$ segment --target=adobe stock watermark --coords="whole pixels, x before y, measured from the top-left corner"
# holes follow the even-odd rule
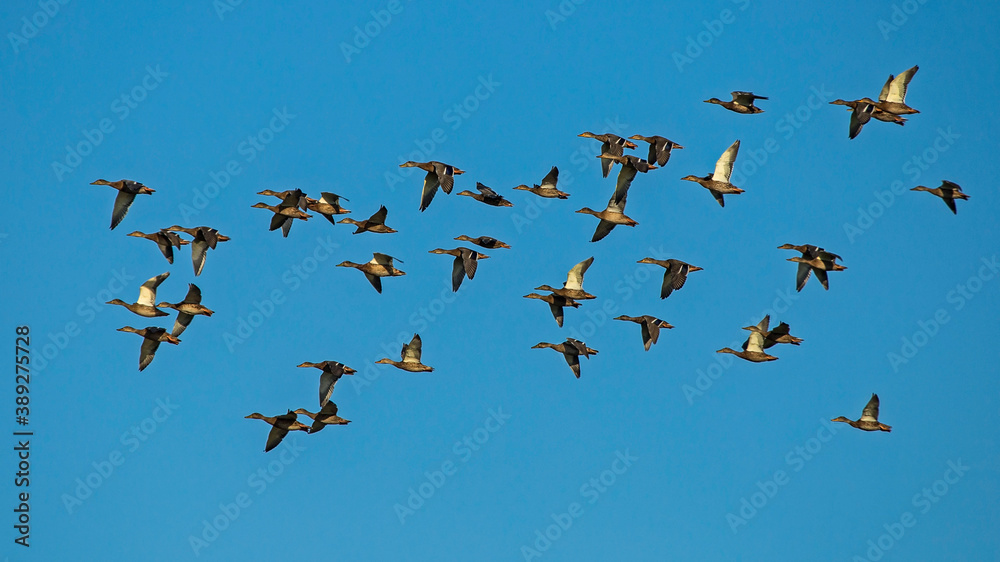
[[[490,98],[502,84],[495,81],[492,72],[486,76],[478,76],[477,83],[472,92],[443,112],[442,119],[454,131],[458,130],[464,122],[480,109],[482,103]],[[427,138],[413,139],[417,149],[405,157],[401,155],[397,157],[399,164],[409,161],[425,162],[429,160],[439,146],[448,140],[448,136],[444,128],[437,127],[431,130]],[[396,184],[403,182],[411,175],[416,168],[397,168],[384,172],[386,184],[394,193]]]
[[[748,495],[740,498],[738,511],[726,513],[726,520],[734,534],[738,533],[740,527],[745,526],[773,499],[781,488],[790,482],[789,473],[784,469],[777,469],[770,478],[763,482],[759,480],[755,483],[757,490]],[[839,430],[833,422],[823,419],[818,430],[801,445],[797,445],[784,456],[786,466],[790,468],[792,473],[796,473],[802,470],[808,461],[812,460],[823,448],[823,444],[829,442]]]
[[[236,494],[232,502],[219,504],[218,512],[209,519],[203,519],[201,532],[198,536],[191,534],[188,538],[189,544],[196,557],[200,556],[202,550],[208,547],[220,537],[221,533],[230,527],[243,512],[253,504],[253,497],[246,491],[242,491]],[[256,496],[262,495],[273,482],[285,471],[286,467],[295,462],[300,455],[306,448],[297,444],[297,437],[290,436],[284,440],[280,446],[269,454],[273,459],[266,466],[259,468],[248,476],[246,483],[247,488],[253,489]]]
[[[100,120],[95,128],[81,130],[82,139],[73,145],[65,145],[66,155],[62,160],[55,160],[51,162],[51,168],[58,182],[62,182],[67,174],[71,173],[82,164],[84,158],[90,155],[112,133],[116,130],[116,124],[111,118],[105,117]],[[138,84],[111,102],[109,110],[117,117],[119,122],[124,121],[148,96],[150,92],[156,90],[169,75],[157,65],[145,67],[146,73]]]
[[[858,218],[853,222],[845,222],[842,227],[849,242],[853,244],[856,238],[871,228],[880,217],[895,203],[896,197],[909,191],[909,186],[915,185],[925,171],[940,158],[941,154],[948,151],[960,136],[952,132],[951,127],[944,129],[939,127],[937,131],[938,135],[934,139],[920,154],[914,155],[902,164],[901,170],[907,177],[907,184],[900,180],[893,181],[887,190],[873,190],[874,201],[866,206],[858,207]]]
[[[915,14],[919,10],[922,5],[926,4],[927,0],[904,0],[899,4],[893,4],[891,12],[887,21],[881,18],[877,20],[877,26],[883,37],[887,42],[890,38],[890,35],[899,31],[900,28],[909,21],[909,17]]]
[[[184,223],[190,222],[192,218],[198,215],[214,201],[231,182],[244,171],[244,163],[249,164],[255,161],[275,139],[277,134],[285,130],[296,115],[289,112],[287,105],[279,109],[274,107],[268,124],[238,143],[236,149],[242,160],[234,158],[225,163],[218,171],[210,171],[208,175],[211,180],[200,188],[193,188],[190,204],[179,203],[178,210]]]
[[[912,511],[903,511],[898,520],[883,525],[885,531],[876,538],[867,540],[868,548],[864,556],[855,555],[851,558],[852,562],[877,562],[903,538],[907,529],[913,528],[918,520]],[[922,515],[926,514],[950,491],[950,487],[962,479],[971,467],[964,465],[960,458],[954,461],[949,460],[941,479],[936,480],[928,487],[924,488],[912,497],[911,504]]]
[[[694,385],[686,384],[682,385],[681,389],[689,405],[693,405],[695,396],[703,396],[723,374],[727,370],[734,364],[735,358],[729,354],[723,354],[715,353],[712,362],[705,370],[697,369]],[[755,325],[765,316],[775,317],[788,311],[801,295],[797,292],[787,289],[775,291],[776,296],[771,306],[749,320],[746,325]],[[732,341],[729,345],[730,348],[739,349],[745,340],[741,339]]]
[[[286,292],[279,288],[271,290],[265,297],[258,300],[254,300],[252,304],[255,309],[244,316],[237,317],[233,330],[223,332],[222,338],[229,352],[234,353],[237,346],[246,342],[265,321],[273,315],[277,307],[287,302]],[[341,246],[332,240],[332,235],[328,234],[324,237],[316,237],[316,244],[311,253],[286,269],[280,276],[289,293],[297,291],[303,283],[318,271],[320,265],[328,260],[334,251]]]
[[[901,365],[905,365],[940,332],[941,328],[951,320],[951,316],[945,308],[939,308],[929,318],[916,321],[919,329],[910,336],[901,338],[901,346],[898,353],[892,352],[887,353],[887,358],[894,373],[898,373]],[[989,258],[981,258],[982,264],[975,273],[964,282],[958,284],[946,294],[946,302],[953,304],[952,309],[956,312],[963,309],[983,288],[985,283],[994,279],[1000,272],[1000,262],[995,254]]]
[[[365,48],[370,45],[372,40],[379,35],[392,21],[394,16],[399,14],[406,8],[401,0],[389,0],[383,8],[370,11],[371,19],[360,26],[353,26],[354,35],[351,43],[341,42],[339,46],[346,62],[350,65],[353,56],[360,55]]]
[[[495,409],[490,409],[484,423],[470,434],[455,442],[452,449],[457,461],[449,458],[440,463],[439,470],[425,471],[423,481],[415,487],[408,488],[409,494],[404,503],[397,503],[393,505],[393,510],[401,525],[405,524],[406,518],[413,515],[424,506],[427,501],[452,477],[457,473],[459,467],[470,460],[475,452],[480,450],[491,438],[492,434],[499,431],[512,415],[502,413],[502,406]]]
[[[170,397],[155,400],[156,405],[149,416],[145,418],[122,433],[119,440],[123,447],[128,447],[124,453],[121,449],[114,449],[104,458],[91,463],[94,470],[83,477],[75,479],[76,486],[72,493],[62,493],[61,499],[68,514],[73,515],[75,510],[82,506],[84,501],[93,496],[94,492],[104,484],[112,475],[116,469],[125,463],[127,454],[136,452],[156,431],[159,425],[166,421],[179,406],[171,402]]]
[[[569,504],[564,512],[558,514],[550,512],[550,517],[553,523],[535,530],[533,538],[520,547],[520,552],[525,562],[540,558],[552,547],[553,543],[559,540],[572,526],[575,520],[584,514],[583,504],[577,500]],[[598,475],[587,480],[579,487],[579,494],[590,505],[595,504],[603,494],[616,484],[618,478],[626,473],[640,457],[630,455],[629,448],[624,453],[619,450],[615,452],[615,457],[609,468],[602,471]]]
[[[683,72],[684,66],[692,63],[704,53],[722,34],[726,26],[735,22],[737,14],[725,7],[719,14],[717,18],[710,21],[702,20],[702,25],[705,29],[693,36],[689,34],[686,38],[686,44],[683,52],[675,50],[671,57],[679,72]],[[745,11],[750,4],[750,0],[730,0],[740,12]]]
[[[37,36],[61,11],[63,6],[67,5],[70,0],[39,0],[37,4],[39,9],[29,16],[22,17],[19,32],[13,31],[8,32],[7,36],[14,54],[19,54],[22,48],[28,45],[29,41]]]
[[[734,185],[743,185],[746,180],[754,175],[770,161],[770,157],[779,151],[781,147],[776,138],[779,133],[785,141],[791,140],[799,129],[810,120],[816,111],[828,104],[833,93],[825,90],[825,84],[818,87],[812,86],[806,100],[792,111],[785,113],[775,124],[775,134],[768,137],[762,144],[760,148],[749,148],[741,150],[742,158],[738,158],[732,173],[731,180]]]
[[[110,305],[105,304],[128,287],[128,282],[135,280],[135,276],[129,274],[122,268],[118,270],[112,270],[110,279],[93,296],[83,299],[74,309],[84,326],[92,323],[100,312]],[[40,374],[45,371],[50,361],[54,360],[62,350],[66,349],[71,341],[82,333],[81,326],[77,321],[70,321],[65,323],[62,329],[54,333],[48,332],[47,337],[49,341],[42,344],[32,359],[35,374]]]
[[[540,197],[533,195],[524,195],[523,204],[515,207],[515,211],[509,214],[517,233],[521,234],[542,215],[544,210],[553,204],[553,199]],[[601,170],[601,160],[597,158],[601,152],[601,144],[590,141],[583,143],[569,155],[568,159],[579,173],[585,173],[589,170]],[[597,129],[624,137],[629,124],[621,122],[620,116],[604,119],[603,124]],[[564,168],[559,171],[558,185],[562,190],[569,189],[576,179],[571,168]]]
[[[220,21],[224,21],[226,15],[231,12],[235,11],[235,8],[242,4],[244,0],[214,0],[212,4],[214,11],[215,9],[216,14]]]
[[[556,10],[546,10],[544,14],[552,31],[556,30],[557,26],[563,22],[569,17],[576,13],[577,7],[585,3],[587,0],[561,0],[556,7]]]

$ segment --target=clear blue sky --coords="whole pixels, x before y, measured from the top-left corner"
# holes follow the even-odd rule
[[[9,435],[1,461],[4,547],[10,560],[100,559],[579,560],[983,560],[1000,558],[1000,393],[997,339],[1000,274],[983,265],[999,258],[996,112],[998,8],[929,2],[888,4],[766,6],[729,0],[669,7],[545,1],[449,8],[395,1],[332,7],[300,2],[276,8],[248,1],[226,10],[207,0],[187,6],[7,3],[0,18],[0,119],[5,131],[0,171],[8,187],[2,232],[4,329],[10,351],[18,325],[31,326],[30,487],[14,487],[17,441]],[[627,212],[640,226],[619,227],[600,243],[589,243],[597,219],[572,211],[605,206],[615,182],[600,176],[596,142],[575,135],[614,131],[665,136],[683,144],[663,169],[635,178]],[[117,307],[91,305],[114,297],[133,302],[141,282],[166,270],[158,300],[177,302],[196,281],[215,316],[196,318],[178,346],[163,345],[149,369],[137,372],[139,337],[114,330],[158,324]],[[261,189],[339,192],[359,219],[386,205],[393,235],[358,234],[317,216],[282,238],[254,205]],[[277,451],[262,453],[269,426],[245,415],[316,407],[317,372],[297,363],[338,359],[360,372],[341,381],[332,397],[351,425],[291,435]],[[873,121],[848,141],[848,112],[826,101],[877,96],[885,78],[919,64],[906,101],[921,111],[902,127]],[[464,169],[455,191],[485,183],[515,203],[510,210],[440,193],[426,212],[418,212],[422,173],[396,168],[410,158],[442,160]],[[124,236],[174,225],[210,225],[233,238],[209,253],[203,275],[194,278],[187,246],[169,266],[151,242]],[[539,284],[560,285],[571,265],[595,255],[584,287],[596,296],[557,327],[543,303],[521,298]],[[454,296],[449,289],[451,257],[428,254],[460,234],[495,236],[514,248],[494,251]],[[781,360],[755,365],[714,351],[737,344],[766,311],[805,342],[771,349]],[[782,243],[820,245],[843,256],[848,270],[794,292],[795,267]],[[743,141],[733,181],[747,191],[720,208],[704,189],[679,177],[706,174],[735,139]],[[379,296],[359,272],[334,266],[344,260],[367,261],[375,250],[402,258],[406,277],[387,279]],[[668,299],[658,299],[661,269],[634,262],[658,253],[704,267]],[[115,193],[91,180],[139,179],[157,192],[138,199],[118,229],[107,230]],[[411,374],[375,362],[417,331],[433,373]],[[597,350],[577,381],[558,353],[529,347],[578,334]],[[841,415],[856,419],[873,391],[892,433],[867,433],[823,421]],[[644,353],[637,325],[609,320],[601,312],[658,316],[676,326]],[[766,95],[761,115],[743,116],[701,101],[736,89]],[[546,201],[511,187],[538,182],[556,164],[569,201]],[[953,216],[938,198],[908,188],[954,180],[971,196]],[[14,544],[16,493],[30,492],[30,550]],[[14,373],[2,388],[5,428],[14,432]]]

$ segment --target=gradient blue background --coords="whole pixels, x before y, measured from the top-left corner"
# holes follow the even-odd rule
[[[853,560],[909,512],[916,522],[882,554],[884,560],[983,560],[1000,558],[998,323],[1000,280],[983,267],[998,251],[996,159],[997,7],[928,1],[885,37],[877,21],[891,21],[893,3],[777,6],[724,1],[670,6],[582,4],[558,21],[560,3],[549,1],[444,8],[409,2],[348,62],[342,50],[386,3],[323,6],[301,1],[275,9],[248,1],[221,15],[208,0],[178,8],[141,3],[67,4],[16,51],[10,39],[40,8],[37,2],[7,3],[0,18],[0,120],[4,128],[0,166],[8,201],[3,213],[3,330],[12,349],[15,325],[31,326],[31,550],[13,544],[15,438],[7,437],[0,457],[3,554],[14,560],[267,560],[515,560],[574,501],[583,512],[542,555],[543,560]],[[666,168],[635,179],[627,213],[641,224],[590,244],[596,220],[573,210],[604,207],[615,181],[600,177],[596,142],[575,135],[613,127],[681,142]],[[142,280],[170,270],[157,300],[178,301],[195,280],[216,316],[196,318],[178,347],[164,345],[147,371],[136,372],[139,338],[114,329],[155,323],[109,305],[86,314],[88,299],[106,300],[116,272],[133,278],[116,296],[132,303]],[[358,234],[316,216],[283,239],[253,205],[258,190],[294,188],[341,193],[358,219],[386,204],[395,235]],[[244,415],[316,407],[317,372],[295,364],[330,359],[360,370],[339,383],[333,398],[351,425],[288,437],[300,448],[261,452],[269,427]],[[920,64],[906,101],[921,111],[903,127],[872,121],[856,140],[847,140],[848,112],[824,101],[877,95],[886,77]],[[419,147],[469,172],[456,180],[456,191],[484,182],[515,202],[511,210],[440,193],[425,213],[417,212],[422,174],[398,169]],[[151,243],[124,235],[174,225],[211,225],[233,239],[210,253],[203,275],[194,279],[187,246],[170,267]],[[781,361],[756,365],[714,353],[745,338],[741,329],[769,311],[806,342],[774,349]],[[544,304],[520,298],[542,283],[559,286],[571,265],[595,255],[584,287],[598,296],[556,326]],[[460,234],[496,236],[514,249],[494,251],[451,301],[450,258],[426,253]],[[774,249],[785,242],[818,244],[843,256],[848,269],[795,294],[793,253]],[[703,188],[677,178],[705,174],[734,139],[742,139],[735,180],[747,191],[720,208]],[[706,268],[667,300],[657,298],[662,269],[634,263],[656,251]],[[400,257],[406,277],[385,280],[382,296],[339,261],[367,261],[374,250]],[[433,374],[412,374],[374,363],[419,329]],[[89,182],[134,178],[158,191],[138,199],[118,229],[108,230],[114,191]],[[844,425],[829,440],[823,421],[842,414],[856,419],[873,391],[892,433],[867,434]],[[579,333],[597,350],[576,381],[558,354],[529,347]],[[675,325],[649,353],[642,351],[638,327],[601,316],[602,305],[619,314],[653,314]],[[904,191],[884,207],[891,184],[936,186],[947,177],[972,195],[955,216],[933,195]],[[394,509],[448,460],[458,470],[402,524]],[[762,115],[743,116],[701,102],[740,88],[768,96]],[[559,166],[569,201],[547,201],[510,188],[538,182],[553,164]],[[104,118],[115,127],[69,174],[52,170]],[[781,469],[788,478],[735,533],[728,519]],[[912,359],[894,368],[889,359],[941,309],[948,316]],[[80,505],[67,509],[66,498],[116,451],[124,459]],[[250,162],[242,144],[285,108],[294,117]],[[638,458],[593,502],[581,487],[613,466],[618,451]],[[454,447],[499,408],[509,418],[476,452]],[[242,344],[225,341],[264,302],[277,290],[282,301]],[[125,435],[167,399],[178,408],[136,447]],[[156,65],[167,74],[123,120],[120,102]],[[970,468],[931,504],[914,498],[946,476],[950,461]],[[0,388],[2,426],[15,431],[12,374]],[[241,171],[210,199],[198,199],[230,161]],[[680,68],[675,58],[710,27],[718,33]],[[196,553],[191,542],[216,518],[227,526]],[[242,494],[251,502],[230,522],[219,509]],[[984,270],[971,300],[953,292]],[[859,207],[880,215],[858,236]],[[263,486],[251,476],[270,465],[279,474]],[[318,247],[339,245],[326,260],[310,261]],[[459,118],[453,106],[467,102],[476,109]],[[59,336],[72,321],[80,335]],[[911,159],[934,158],[921,170]]]

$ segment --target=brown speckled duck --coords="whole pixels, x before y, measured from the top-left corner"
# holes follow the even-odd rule
[[[581,371],[579,357],[581,355],[585,356],[589,361],[589,356],[597,354],[597,350],[590,348],[583,342],[569,337],[564,343],[558,344],[554,344],[546,342],[541,342],[533,346],[532,349],[549,348],[554,350],[562,354],[573,372],[576,378],[580,379]]]
[[[421,363],[422,349],[422,340],[418,334],[415,333],[409,344],[402,345],[401,356],[402,361],[397,361],[387,358],[380,359],[375,363],[382,364],[390,364],[400,369],[410,372],[432,372],[434,368]]]
[[[319,385],[319,403],[321,408],[325,406],[329,401],[336,384],[343,375],[354,375],[356,370],[336,361],[324,361],[318,363],[304,362],[296,366],[302,368],[316,368],[321,370]]]
[[[363,264],[345,261],[337,265],[337,267],[353,267],[363,272],[368,280],[378,293],[382,292],[381,277],[403,276],[406,273],[394,267],[394,261],[403,262],[386,254],[375,252],[371,261]]]
[[[755,95],[751,92],[737,91],[731,91],[732,101],[723,101],[714,97],[703,101],[706,103],[711,103],[719,105],[733,112],[744,114],[755,114],[765,112],[753,104],[755,100],[767,100],[767,97]]]
[[[265,447],[265,452],[273,451],[289,432],[297,430],[308,432],[311,427],[296,421],[297,414],[289,409],[287,414],[272,417],[268,417],[258,413],[253,413],[244,417],[247,419],[259,419],[264,421],[273,426],[268,435]]]
[[[132,180],[124,179],[112,182],[102,179],[98,179],[91,183],[91,185],[106,185],[114,188],[119,192],[115,200],[113,208],[110,228],[113,229],[123,220],[127,213],[137,194],[151,194],[156,191],[138,182]]]
[[[558,175],[558,168],[554,165],[548,174],[542,180],[541,185],[534,185],[532,188],[522,184],[512,188],[518,190],[523,190],[531,192],[539,196],[547,198],[552,198],[567,199],[570,194],[561,191],[557,189]]]
[[[140,349],[139,368],[140,372],[144,370],[153,360],[160,343],[165,342],[177,345],[182,341],[166,333],[166,329],[152,326],[141,329],[136,329],[130,326],[125,326],[116,330],[118,331],[134,333],[143,337],[143,342]]]
[[[385,233],[394,233],[398,231],[385,225],[385,220],[387,216],[387,208],[383,205],[370,217],[363,221],[359,221],[349,218],[345,218],[338,222],[354,225],[357,228],[353,234],[357,234],[362,232]]]

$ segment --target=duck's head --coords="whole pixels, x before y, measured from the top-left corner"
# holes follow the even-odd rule
[[[116,298],[106,302],[105,304],[119,305],[123,305],[123,306],[128,304],[121,300]],[[123,330],[126,331],[132,331],[130,330]]]
[[[914,191],[931,191],[931,189],[927,187],[923,186],[917,186],[909,190]]]
[[[522,184],[517,186],[516,186],[512,189],[518,190],[522,190],[531,191],[532,188],[531,188],[526,185]],[[540,186],[535,186],[535,190],[536,189]]]
[[[392,360],[387,358],[383,358],[375,362],[377,364],[393,364],[396,362]]]
[[[277,210],[278,208],[274,206],[267,204],[263,202],[259,202],[251,206],[251,208],[259,208],[271,210],[274,212],[278,212]]]
[[[134,232],[127,234],[127,236],[148,238],[147,237],[148,235],[140,231],[134,231]]]
[[[463,190],[456,195],[459,195],[475,197],[478,195],[468,190]]]
[[[420,167],[425,163],[420,163],[413,161],[408,161],[399,165],[399,167]]]
[[[664,266],[666,262],[663,260],[659,260],[651,257],[647,257],[635,262],[642,264],[652,264]]]
[[[361,266],[363,264],[360,264],[345,260],[339,264],[337,264],[337,267],[352,267],[357,268]]]
[[[591,132],[587,131],[582,133],[578,135],[579,137],[592,138],[596,138],[596,136],[598,136]]]
[[[807,251],[807,245],[795,245],[786,243],[776,248],[778,249],[795,250],[804,253]]]
[[[723,104],[722,100],[721,100],[717,98],[713,97],[707,100],[704,100],[704,103]]]
[[[245,419],[263,419],[266,417],[261,414],[256,412],[249,415],[245,416]]]
[[[738,354],[736,351],[728,347],[725,347],[717,351],[717,353],[723,353]]]
[[[708,179],[706,178],[708,177],[701,177],[693,175],[688,175],[679,179],[683,180],[697,182]]]
[[[596,216],[599,213],[587,207],[585,207],[574,212],[578,213],[582,213]]]
[[[125,326],[116,330],[117,331],[128,332],[133,333],[137,333],[140,331],[130,326]]]
[[[641,135],[636,134],[629,137],[628,138],[632,140],[643,140],[641,141],[651,142],[652,137],[645,137]]]
[[[555,345],[547,342],[541,342],[531,347],[533,348],[530,349],[547,348],[553,348],[554,346]]]
[[[832,422],[839,422],[850,423],[854,420],[851,420],[843,416],[841,416],[831,419]]]

